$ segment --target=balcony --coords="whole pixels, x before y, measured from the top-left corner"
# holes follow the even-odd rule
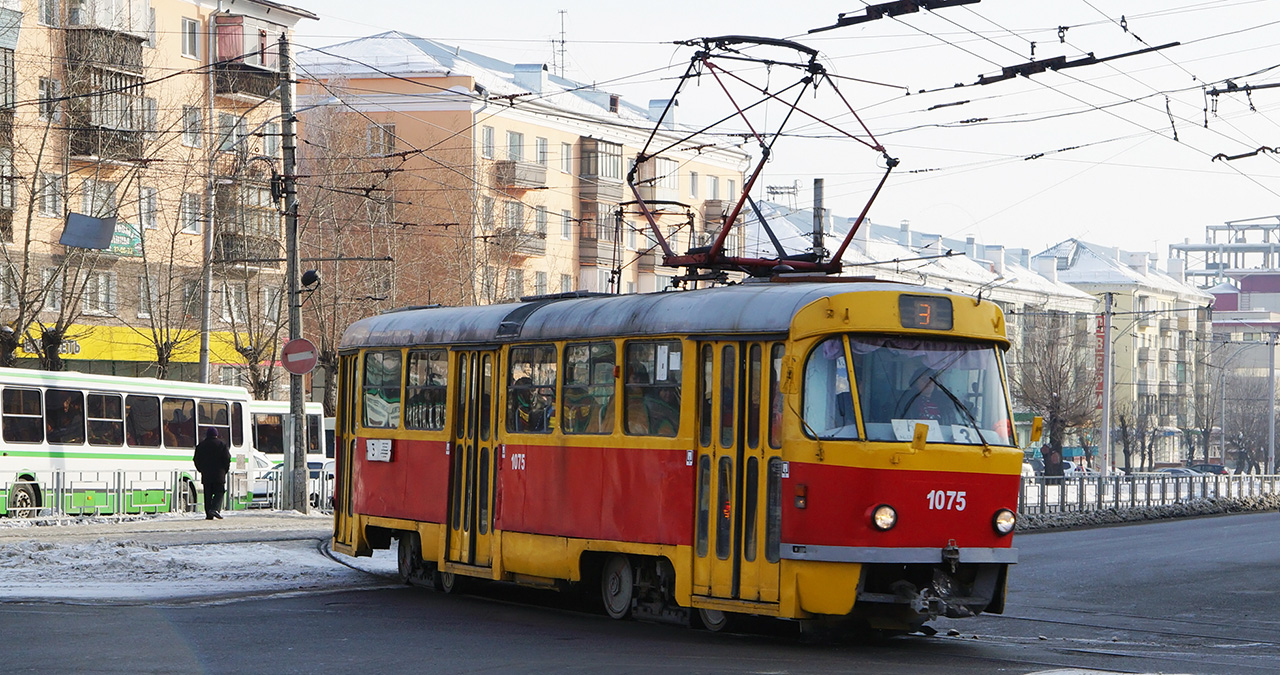
[[[69,153],[72,157],[83,158],[93,158],[125,161],[141,159],[144,153],[145,141],[144,131],[93,126],[83,121],[77,121],[73,118],[72,125],[69,134]]]
[[[216,237],[214,255],[216,262],[227,264],[244,264],[255,267],[272,268],[279,268],[282,255],[280,242],[275,239],[229,233],[219,233]]]
[[[214,65],[215,85],[215,94],[225,96],[245,96],[260,100],[267,99],[279,101],[279,73],[239,62],[231,62]]]
[[[545,165],[534,163],[512,160],[499,160],[494,162],[495,179],[499,187],[522,189],[527,189],[545,187],[547,169]]]
[[[623,201],[624,191],[624,184],[619,180],[584,175],[580,177],[579,186],[579,197],[581,201],[619,203]]]
[[[1139,362],[1145,362],[1150,361],[1153,355],[1151,348],[1147,347],[1140,347],[1137,351],[1137,358]]]
[[[579,237],[578,247],[579,251],[579,264],[584,266],[595,265],[599,262],[609,262],[613,261],[615,242],[595,237],[584,236]]]
[[[704,218],[709,223],[720,223],[726,214],[727,204],[725,200],[715,199],[709,199],[704,202]]]
[[[143,74],[142,48],[146,38],[140,36],[95,26],[69,26],[64,30],[68,68],[74,71],[95,68],[105,68],[122,71],[139,76]]]
[[[502,249],[511,251],[516,254],[529,256],[536,255],[545,255],[546,251],[545,233],[526,231],[522,229],[506,227],[500,227],[495,230],[495,241]]]

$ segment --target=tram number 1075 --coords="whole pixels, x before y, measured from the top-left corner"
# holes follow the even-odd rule
[[[929,510],[949,510],[962,511],[966,508],[965,491],[945,490],[932,490],[927,495],[927,499],[929,506]]]

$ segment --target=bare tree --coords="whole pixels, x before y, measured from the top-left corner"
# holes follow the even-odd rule
[[[1069,432],[1095,425],[1098,411],[1096,389],[1098,375],[1093,364],[1091,335],[1086,329],[1086,322],[1079,316],[1056,312],[1023,314],[1022,348],[1017,354],[1012,355],[1010,372],[1013,395],[1018,404],[1045,417],[1047,437],[1041,452],[1045,459],[1045,475],[1062,475],[1062,446]]]
[[[1261,472],[1266,465],[1269,437],[1268,426],[1270,418],[1270,385],[1265,376],[1245,376],[1230,378],[1229,394],[1226,400],[1226,420],[1229,425],[1227,444],[1235,449],[1236,469],[1242,472]]]

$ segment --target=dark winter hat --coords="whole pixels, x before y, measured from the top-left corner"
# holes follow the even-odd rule
[[[206,438],[217,438],[219,434],[218,433],[217,429],[213,427],[209,427],[207,431]]]

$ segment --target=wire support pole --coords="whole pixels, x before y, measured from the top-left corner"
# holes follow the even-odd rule
[[[286,238],[286,263],[289,340],[301,338],[301,321],[298,237],[298,216],[296,154],[296,137],[294,109],[294,79],[287,35],[282,34],[279,41],[280,85],[282,124],[283,183]],[[292,430],[290,452],[286,453],[284,493],[286,497],[284,508],[306,513],[308,509],[306,449],[305,440],[306,430],[302,375],[290,373],[289,382],[290,417]]]

